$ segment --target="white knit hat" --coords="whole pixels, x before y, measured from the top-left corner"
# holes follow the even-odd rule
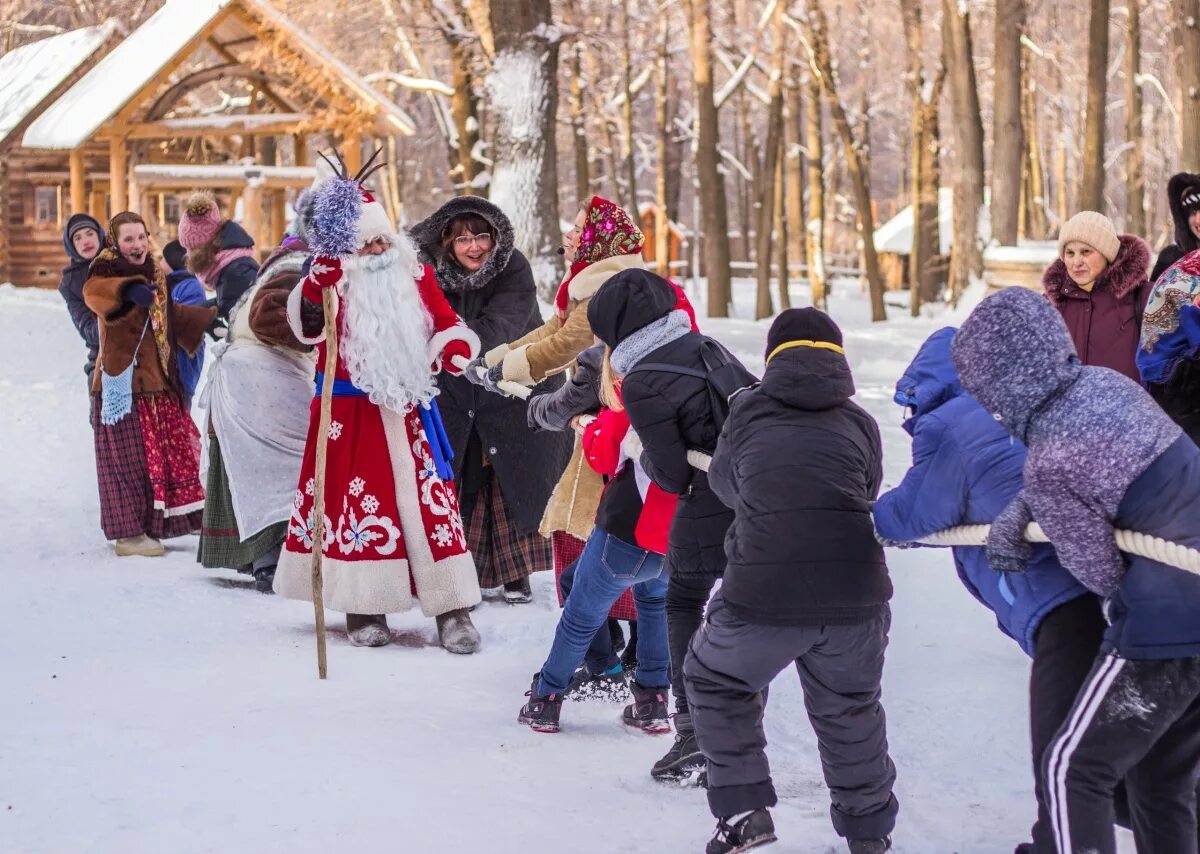
[[[1115,260],[1120,248],[1120,241],[1115,226],[1109,218],[1099,212],[1091,211],[1082,211],[1071,218],[1061,227],[1058,239],[1058,251],[1061,258],[1068,242],[1076,241],[1081,242],[1094,248],[1111,263]]]

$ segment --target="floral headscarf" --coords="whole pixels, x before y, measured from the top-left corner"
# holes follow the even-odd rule
[[[585,212],[584,223],[574,261],[590,264],[613,256],[638,254],[642,251],[645,239],[643,234],[623,208],[599,196],[593,196]]]

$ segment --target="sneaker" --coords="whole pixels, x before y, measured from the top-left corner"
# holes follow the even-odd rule
[[[481,643],[481,638],[471,619],[467,609],[463,608],[447,612],[436,617],[436,622],[440,644],[448,651],[457,654],[472,654],[479,650]]]
[[[706,848],[706,854],[737,854],[776,841],[775,831],[771,815],[767,809],[763,808],[750,812],[718,820],[716,831]]]
[[[552,694],[546,697],[542,697],[538,695],[537,687],[541,672],[534,674],[530,690],[526,694],[529,699],[519,712],[518,723],[529,726],[533,731],[543,733],[558,733],[560,729],[559,720],[564,696],[560,694]]]
[[[891,848],[891,841],[890,837],[884,837],[880,839],[859,839],[847,840],[849,848],[850,854],[883,854]]]
[[[634,702],[624,708],[623,719],[625,725],[639,729],[649,734],[662,734],[671,732],[667,701],[667,688],[646,688],[632,680],[630,687]]]
[[[706,761],[698,746],[691,724],[690,715],[685,712],[674,715],[676,734],[674,743],[664,756],[654,764],[650,773],[653,779],[665,782],[681,782],[693,779],[705,769]]]
[[[522,604],[532,602],[532,591],[528,578],[523,578],[516,581],[507,583],[503,585],[503,597],[505,602],[511,604]]]
[[[275,565],[271,565],[253,571],[254,582],[256,591],[266,594],[273,594],[273,584],[276,567]]]
[[[576,702],[584,702],[592,700],[607,702],[626,702],[630,696],[627,680],[627,673],[619,663],[601,674],[593,674],[585,663],[577,669],[568,687],[563,693],[564,698]]]
[[[385,615],[364,615],[347,613],[346,618],[347,634],[352,645],[362,647],[380,647],[388,645],[391,641],[391,634],[388,628]]]
[[[119,539],[115,542],[114,551],[117,556],[136,556],[157,557],[165,554],[165,549],[161,542],[144,534],[138,536]]]

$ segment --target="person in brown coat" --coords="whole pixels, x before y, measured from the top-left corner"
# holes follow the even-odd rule
[[[1139,376],[1135,361],[1139,340],[1142,314],[1149,294],[1148,272],[1151,252],[1144,240],[1132,235],[1118,235],[1111,221],[1099,212],[1086,211],[1075,215],[1062,226],[1058,241],[1060,258],[1048,268],[1043,277],[1044,293],[1063,317],[1082,364],[1110,368],[1138,382]]]
[[[107,539],[116,541],[116,555],[158,556],[165,552],[161,540],[199,531],[204,495],[199,479],[199,434],[185,407],[177,360],[178,348],[194,355],[216,314],[216,309],[174,303],[157,259],[152,255],[145,223],[136,213],[122,212],[109,223],[107,247],[94,259],[83,287],[83,299],[99,320],[99,352],[92,385],[94,433],[102,528]]]

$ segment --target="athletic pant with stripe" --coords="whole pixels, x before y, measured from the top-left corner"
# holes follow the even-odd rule
[[[1131,789],[1131,818],[1138,850],[1147,854],[1197,854],[1197,776],[1200,771],[1200,657],[1157,660],[1129,660],[1111,654],[1098,657],[1063,727],[1045,753],[1042,775],[1058,854],[1115,854],[1113,793],[1123,776]]]

